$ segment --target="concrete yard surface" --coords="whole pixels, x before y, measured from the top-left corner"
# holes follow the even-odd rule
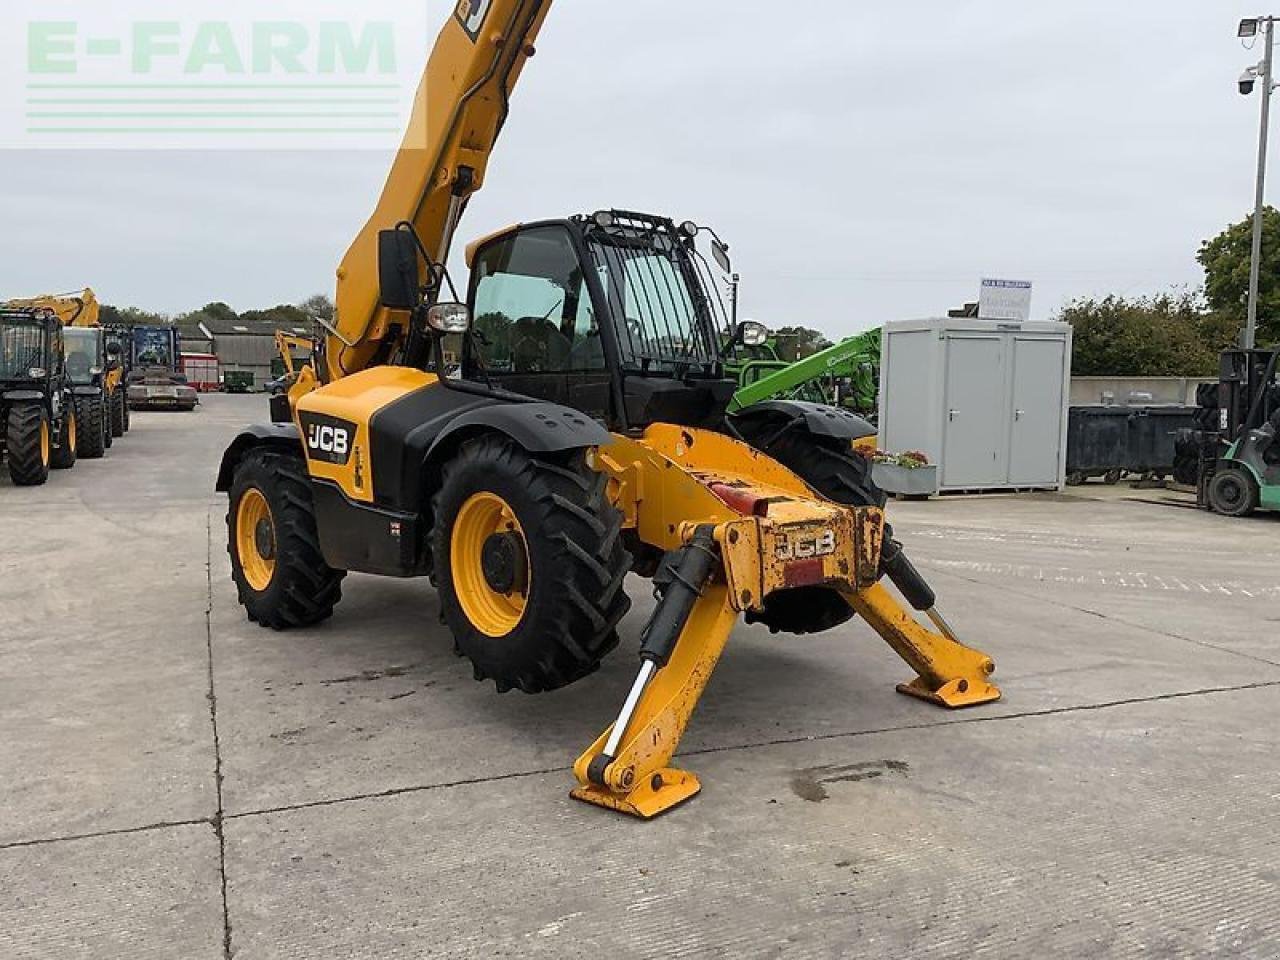
[[[737,627],[676,759],[703,779],[701,796],[653,822],[634,821],[571,801],[572,761],[614,717],[637,666],[638,635],[653,604],[645,582],[634,578],[620,646],[597,674],[555,695],[499,695],[455,656],[430,583],[349,576],[334,619],[315,629],[275,634],[245,620],[228,573],[224,498],[212,490],[219,454],[240,426],[267,417],[264,398],[209,396],[194,413],[141,413],[106,458],[54,474],[44,489],[0,488],[0,951],[3,960],[502,957],[1272,957],[1280,948],[1280,519],[1227,520],[1180,506],[1171,494],[1087,485],[1061,494],[959,498],[890,505],[894,528],[939,594],[939,607],[967,641],[995,657],[1001,702],[952,714],[894,692],[911,671],[859,621],[812,638]]]

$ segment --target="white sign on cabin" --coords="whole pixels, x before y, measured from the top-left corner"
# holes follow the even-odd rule
[[[1016,281],[985,278],[981,282],[978,315],[979,319],[1020,322],[1024,323],[1029,321],[1032,295],[1032,282]]]

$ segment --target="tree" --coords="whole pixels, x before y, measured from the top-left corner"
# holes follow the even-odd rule
[[[310,329],[312,325],[310,317],[302,308],[293,305],[283,304],[264,310],[253,310],[241,314],[240,319],[249,323],[269,325],[279,328],[292,328]]]
[[[211,302],[197,310],[184,314],[180,314],[177,318],[177,322],[193,327],[199,324],[204,324],[208,329],[213,329],[210,324],[219,323],[225,326],[233,326],[239,322],[239,315],[228,304],[221,302]]]
[[[1234,342],[1235,323],[1222,312],[1207,312],[1198,293],[1183,292],[1131,299],[1113,295],[1102,299],[1079,299],[1067,305],[1058,319],[1070,323],[1074,331],[1073,374],[1085,376],[1213,376],[1217,368],[1218,354]]]
[[[1242,328],[1246,320],[1252,246],[1253,218],[1249,218],[1231,225],[1216,237],[1203,243],[1196,257],[1206,273],[1205,296],[1210,307],[1232,319],[1237,328]],[[1264,209],[1258,319],[1258,343],[1271,343],[1280,340],[1280,211],[1269,206]]]
[[[332,301],[326,294],[315,294],[298,304],[298,308],[311,317],[317,317],[331,322],[335,314],[335,307]]]
[[[136,325],[161,326],[170,324],[170,318],[163,314],[147,311],[134,307],[118,307],[103,303],[100,307],[100,322],[105,325],[114,326],[132,326]]]

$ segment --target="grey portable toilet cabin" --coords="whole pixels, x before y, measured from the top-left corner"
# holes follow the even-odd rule
[[[1012,322],[971,319],[930,319],[887,323],[883,333],[881,366],[879,446],[891,452],[920,451],[938,466],[940,492],[1024,489],[1060,489],[1065,482],[1066,430],[1069,403],[1072,332],[1069,324],[1050,322]]]

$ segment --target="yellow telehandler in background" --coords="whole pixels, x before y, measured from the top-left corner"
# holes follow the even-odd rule
[[[50,310],[64,326],[63,342],[66,353],[66,368],[74,393],[78,424],[78,456],[85,459],[102,458],[116,438],[123,437],[129,426],[121,347],[110,339],[100,323],[100,304],[93,290],[87,289],[77,293],[49,294],[8,301],[11,307]]]

